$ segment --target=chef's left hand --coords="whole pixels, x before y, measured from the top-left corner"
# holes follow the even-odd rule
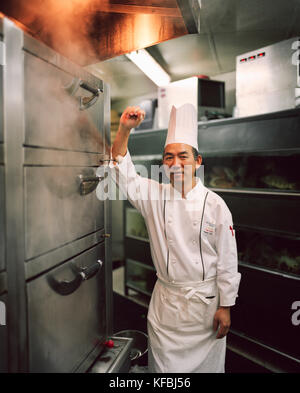
[[[231,322],[230,315],[230,307],[219,307],[214,316],[213,325],[214,332],[215,331],[219,330],[218,331],[216,338],[218,339],[222,338],[226,336],[229,330]]]

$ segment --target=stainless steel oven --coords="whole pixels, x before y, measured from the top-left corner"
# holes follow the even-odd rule
[[[6,309],[7,323],[0,326],[0,371],[23,372],[60,372],[87,371],[104,349],[104,343],[112,333],[112,300],[111,241],[107,234],[111,234],[110,203],[97,198],[95,190],[99,181],[95,171],[109,153],[110,101],[109,88],[105,83],[43,44],[37,41],[8,19],[0,17],[0,116],[0,300]]]

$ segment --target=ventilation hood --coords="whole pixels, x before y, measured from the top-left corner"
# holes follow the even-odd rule
[[[86,65],[112,58],[132,51],[140,49],[174,38],[189,34],[198,33],[200,28],[199,16],[201,0],[72,0],[11,0],[0,6],[0,11],[7,16],[12,18],[24,25],[35,37],[60,53],[81,65]]]

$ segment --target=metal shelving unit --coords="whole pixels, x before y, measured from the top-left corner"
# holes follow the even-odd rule
[[[125,268],[124,281],[125,295],[129,296],[129,289],[147,296],[150,298],[155,283],[156,277],[155,269],[153,265],[150,253],[150,245],[147,230],[144,219],[140,213],[136,209],[132,208],[128,201],[125,201],[124,206],[124,214],[125,220],[124,224],[125,242],[125,253],[126,257],[125,262]]]
[[[126,285],[126,295],[128,295],[128,289],[132,289],[145,295],[151,297],[152,291],[156,280],[155,271],[154,267],[145,264],[141,262],[132,260],[128,258],[126,261],[125,275]]]
[[[232,331],[228,338],[228,346],[234,352],[240,352],[242,357],[251,359],[258,364],[265,364],[265,368],[272,371],[295,371],[300,369],[300,354],[299,347],[295,346],[299,332],[291,320],[293,312],[292,306],[297,297],[300,287],[300,226],[296,219],[300,213],[300,177],[296,171],[300,161],[300,139],[299,135],[300,115],[299,108],[275,113],[223,121],[215,121],[199,124],[199,146],[203,147],[203,161],[210,171],[213,166],[222,162],[224,168],[230,161],[235,163],[223,178],[224,185],[212,187],[225,201],[232,212],[237,236],[239,259],[239,270],[243,274],[236,306],[232,308]],[[205,170],[207,185],[211,186],[211,178]]]

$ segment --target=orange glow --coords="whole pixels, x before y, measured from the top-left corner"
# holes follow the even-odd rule
[[[147,14],[137,14],[135,17],[135,45],[138,48],[143,48],[149,45],[149,43],[154,42],[158,40],[158,29],[154,28],[156,27],[156,16]]]
[[[8,16],[4,14],[1,11],[0,14],[0,18],[5,18],[9,19],[18,27],[24,31],[30,34],[32,34],[32,33],[28,27],[27,27],[23,24],[17,20],[10,16]]]
[[[87,60],[94,52],[89,36],[90,20],[91,20],[90,7],[95,0],[43,0],[45,1],[36,0],[34,1],[24,1],[14,15],[18,20],[8,16],[16,25],[24,31],[32,35],[65,56],[73,59],[79,64],[86,64]],[[8,17],[2,13],[2,17]]]

